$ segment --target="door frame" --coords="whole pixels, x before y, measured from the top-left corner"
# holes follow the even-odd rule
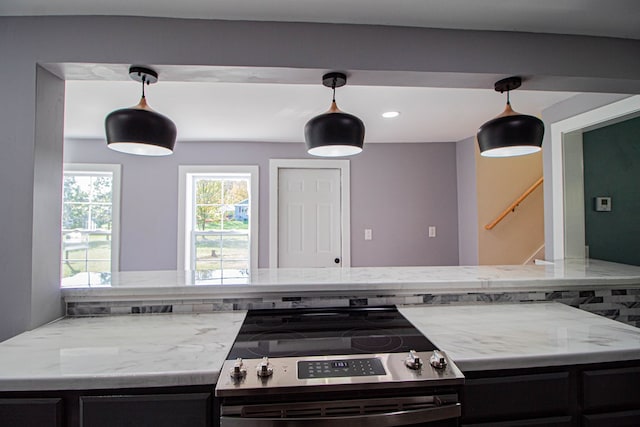
[[[341,230],[341,268],[351,267],[350,244],[350,160],[299,159],[270,159],[269,164],[270,181],[269,197],[269,268],[278,268],[278,232],[279,180],[279,169],[340,169],[340,174]]]
[[[576,257],[576,251],[581,253],[580,258],[584,258],[583,252],[585,235],[584,224],[584,202],[577,198],[567,197],[566,192],[583,193],[583,178],[574,174],[581,174],[583,158],[575,153],[575,148],[581,149],[582,132],[640,116],[640,94],[623,99],[550,124],[550,145],[543,149],[544,175],[545,237],[545,259],[550,260],[561,260]],[[569,144],[568,149],[574,150],[572,157],[564,156],[565,144]]]

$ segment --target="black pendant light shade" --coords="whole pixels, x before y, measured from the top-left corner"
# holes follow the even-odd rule
[[[177,133],[175,124],[165,116],[154,111],[147,105],[144,90],[145,84],[157,83],[157,73],[150,69],[142,67],[131,67],[129,72],[132,79],[142,82],[143,93],[140,102],[135,106],[114,111],[106,117],[105,125],[108,147],[117,151],[130,154],[154,156],[172,155]]]
[[[335,88],[346,85],[346,75],[342,73],[328,73],[323,76],[323,85],[333,88],[334,95],[331,107],[327,112],[313,118],[307,122],[304,132],[308,153],[316,156],[327,157],[335,157],[353,155],[361,152],[363,148],[365,128],[363,122],[357,117],[339,110],[335,101]]]
[[[540,151],[544,134],[544,124],[539,118],[515,112],[511,107],[509,99],[509,91],[521,86],[521,77],[511,77],[500,81],[495,84],[495,90],[501,92],[507,91],[507,104],[503,113],[497,117],[483,124],[478,131],[477,138],[481,154],[485,157],[508,157],[529,154]]]

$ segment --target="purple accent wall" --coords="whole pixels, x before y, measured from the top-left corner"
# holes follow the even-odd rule
[[[351,158],[351,218],[352,266],[458,265],[458,250],[455,143],[430,143],[426,144],[368,144],[362,154]],[[65,142],[64,162],[122,164],[121,271],[171,270],[177,267],[178,166],[194,164],[237,164],[260,165],[259,246],[259,267],[268,267],[269,221],[269,158],[310,158],[302,144],[250,142],[178,142],[176,152],[170,157],[150,158],[121,154],[108,149],[103,141],[89,140],[69,140]],[[427,238],[428,225],[437,226],[437,238]],[[364,227],[373,229],[373,241],[364,241]]]
[[[421,144],[368,144],[362,154],[351,160],[351,232],[352,266],[405,266],[458,265],[457,195],[456,180],[456,143],[427,143]],[[428,226],[436,226],[436,237],[428,238]],[[364,232],[367,228],[372,229],[372,240],[364,241]]]

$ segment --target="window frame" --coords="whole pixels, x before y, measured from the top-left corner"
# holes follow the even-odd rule
[[[120,244],[121,202],[121,172],[122,166],[118,164],[77,163],[63,163],[63,180],[65,173],[69,172],[74,173],[112,173],[112,194],[111,211],[112,215],[111,234],[111,257],[110,261],[112,273],[119,271]],[[60,235],[62,240],[62,222],[61,224]],[[64,193],[62,199],[62,206],[64,206]],[[62,252],[59,259],[62,261]]]
[[[191,249],[192,243],[190,239],[193,213],[193,189],[191,185],[191,177],[195,175],[238,174],[245,174],[249,175],[249,252],[249,266],[251,270],[258,269],[259,207],[259,166],[255,165],[179,165],[178,214],[178,227],[177,262],[178,270],[191,271]]]

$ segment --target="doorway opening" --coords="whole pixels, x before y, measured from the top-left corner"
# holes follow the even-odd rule
[[[552,124],[551,133],[550,168],[545,170],[545,182],[551,183],[545,190],[545,205],[552,206],[550,222],[545,219],[545,237],[546,247],[550,248],[550,259],[587,258],[585,246],[584,181],[583,172],[582,133],[640,116],[640,95],[636,95]]]

